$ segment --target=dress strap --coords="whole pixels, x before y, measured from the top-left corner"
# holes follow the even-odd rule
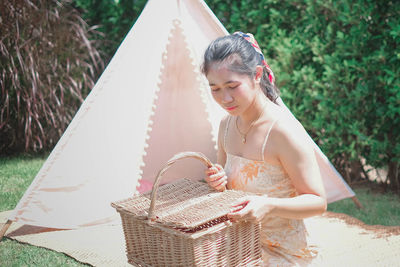
[[[225,153],[226,151],[226,139],[227,135],[230,122],[231,118],[231,117],[229,114],[225,129],[224,138],[223,142]]]
[[[272,123],[270,128],[269,128],[265,137],[265,139],[263,143],[262,150],[262,154],[261,156],[263,162],[264,160],[264,153],[266,144],[271,131],[274,125],[278,120],[279,119],[275,119]]]

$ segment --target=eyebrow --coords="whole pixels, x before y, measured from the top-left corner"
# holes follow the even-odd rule
[[[223,84],[225,85],[231,83],[241,83],[238,81],[228,81]],[[215,86],[215,84],[211,83],[210,82],[209,86]]]

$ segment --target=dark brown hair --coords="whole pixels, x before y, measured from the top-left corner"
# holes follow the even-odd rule
[[[267,69],[262,63],[262,59],[261,57],[247,40],[238,35],[234,34],[218,38],[212,42],[210,44],[206,50],[204,56],[204,60],[201,69],[203,74],[207,75],[212,64],[219,63],[227,64],[229,70],[238,73],[247,75],[254,79],[257,66],[263,66],[263,74],[260,83],[261,88],[263,92],[271,101],[276,102],[276,100],[280,94],[279,90],[275,85],[271,83],[268,76],[269,74]]]

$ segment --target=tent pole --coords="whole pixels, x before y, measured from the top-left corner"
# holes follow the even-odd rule
[[[352,199],[355,205],[356,205],[358,209],[363,209],[363,206],[362,205],[356,196],[354,196],[350,199]]]
[[[7,221],[3,226],[0,231],[0,243],[3,237],[6,233],[6,232],[10,226],[12,222],[11,220],[7,220]]]

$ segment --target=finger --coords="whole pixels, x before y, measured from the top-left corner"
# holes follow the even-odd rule
[[[213,166],[214,167],[211,167],[205,170],[206,175],[209,175],[214,174],[218,172],[218,169],[217,168]]]
[[[212,176],[206,176],[205,179],[207,182],[208,183],[212,183],[216,182],[224,177],[222,176],[220,177],[216,176],[210,177]]]
[[[226,173],[220,172],[209,176],[208,175],[208,180],[210,181],[214,181],[219,180],[227,176],[224,174]]]
[[[205,178],[206,180],[210,182],[222,180],[227,180],[227,178],[225,174],[226,173],[219,173],[212,175]]]
[[[247,215],[247,211],[244,209],[242,209],[242,210],[235,212],[228,213],[227,215],[230,220],[236,221],[240,221],[245,219]]]
[[[216,189],[220,187],[220,188],[224,188],[224,185],[225,187],[227,181],[225,180],[227,179],[222,178],[222,179],[215,181],[209,182],[208,184],[214,188],[216,188]]]
[[[230,214],[231,212],[232,214],[235,213],[239,212],[246,208],[247,205],[245,204],[241,205],[232,206]]]
[[[221,177],[221,178],[215,181],[211,182],[212,183],[214,184],[214,187],[217,187],[224,183],[226,180],[226,178],[225,177]]]
[[[247,206],[248,202],[247,200],[247,202],[243,202],[235,204],[232,205],[233,208],[238,207],[243,207]]]
[[[238,212],[244,208],[244,206],[237,206],[239,207],[232,208],[230,212],[230,213],[234,213]]]
[[[216,180],[207,179],[207,178],[205,179],[208,184],[213,187],[215,187],[226,181],[227,181],[227,180],[226,176],[223,176]]]
[[[225,169],[219,164],[215,164],[214,166],[218,171],[222,171]]]
[[[244,201],[246,202],[237,203],[231,206],[232,211],[233,210],[237,210],[236,211],[242,210],[248,206],[248,201]]]
[[[227,181],[225,181],[216,187],[214,188],[219,191],[224,191],[226,188]]]
[[[216,168],[218,167],[214,165],[209,168],[205,170],[208,172],[211,173],[217,173],[221,170],[218,168]]]
[[[249,202],[250,200],[245,197],[241,197],[243,198],[240,198],[232,204],[232,207],[241,206],[246,206]]]

